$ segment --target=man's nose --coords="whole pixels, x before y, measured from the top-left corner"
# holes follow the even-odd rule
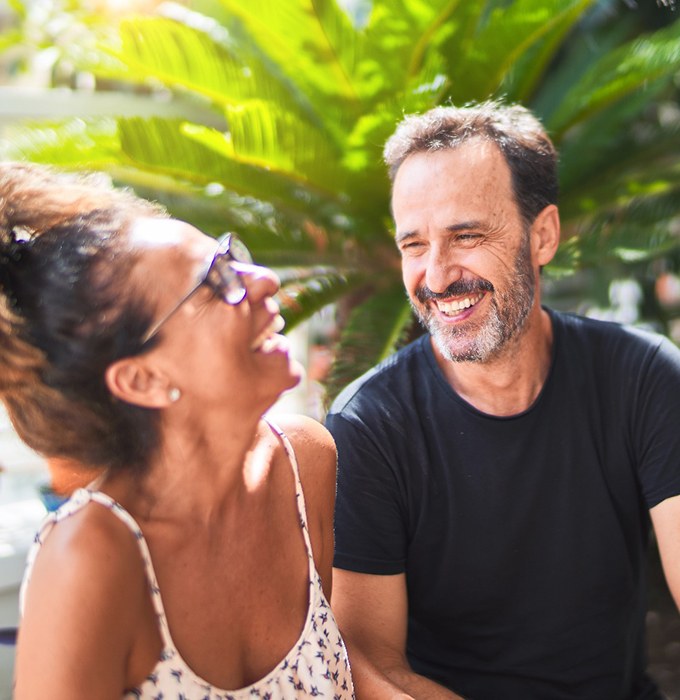
[[[439,293],[444,292],[450,284],[459,280],[462,276],[462,268],[452,252],[440,249],[432,248],[428,254],[427,265],[425,275],[425,282],[427,286],[432,292]]]

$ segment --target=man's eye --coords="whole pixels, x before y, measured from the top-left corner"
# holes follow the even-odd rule
[[[457,240],[464,242],[471,242],[479,239],[482,237],[481,234],[473,233],[466,233],[457,235]]]
[[[402,251],[407,250],[415,250],[422,247],[422,243],[418,241],[413,241],[406,243],[402,244],[400,248]]]

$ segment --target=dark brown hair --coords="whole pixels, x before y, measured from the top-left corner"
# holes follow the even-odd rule
[[[553,144],[538,119],[524,107],[517,105],[505,105],[493,100],[463,107],[445,106],[435,108],[421,115],[408,115],[400,124],[385,145],[384,156],[392,181],[400,166],[409,155],[419,152],[428,152],[455,148],[473,138],[483,138],[495,143],[504,156],[510,170],[516,202],[525,224],[530,225],[539,213],[548,205],[557,203],[559,191],[557,172],[557,154]]]
[[[129,193],[113,188],[100,177],[68,175],[45,167],[19,163],[0,163],[0,395],[18,435],[33,449],[46,456],[64,457],[95,467],[142,469],[158,443],[158,413],[114,399],[106,387],[105,370],[115,360],[138,353],[152,314],[129,289],[129,272],[135,260],[125,246],[127,229],[137,217],[165,217],[164,210]]]

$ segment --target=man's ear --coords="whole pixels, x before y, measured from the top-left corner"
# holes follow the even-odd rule
[[[540,267],[542,267],[550,262],[556,253],[560,240],[560,225],[559,212],[556,205],[551,204],[545,207],[538,215],[534,221],[531,228],[532,244],[532,255],[534,263]]]
[[[110,392],[117,398],[131,404],[149,408],[163,408],[173,402],[170,399],[167,379],[159,374],[146,363],[139,360],[139,358],[132,357],[121,359],[109,365],[105,373],[105,380]]]

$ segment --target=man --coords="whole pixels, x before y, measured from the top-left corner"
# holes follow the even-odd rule
[[[645,559],[651,517],[671,591],[680,602],[680,351],[660,336],[552,311],[540,305],[539,271],[555,254],[560,235],[555,149],[538,121],[526,109],[491,102],[465,108],[445,107],[405,119],[385,148],[393,184],[392,206],[405,286],[413,308],[429,333],[353,383],[337,398],[326,420],[340,449],[333,605],[349,646],[359,698],[471,698],[475,700],[638,700],[662,697],[644,671]]]

